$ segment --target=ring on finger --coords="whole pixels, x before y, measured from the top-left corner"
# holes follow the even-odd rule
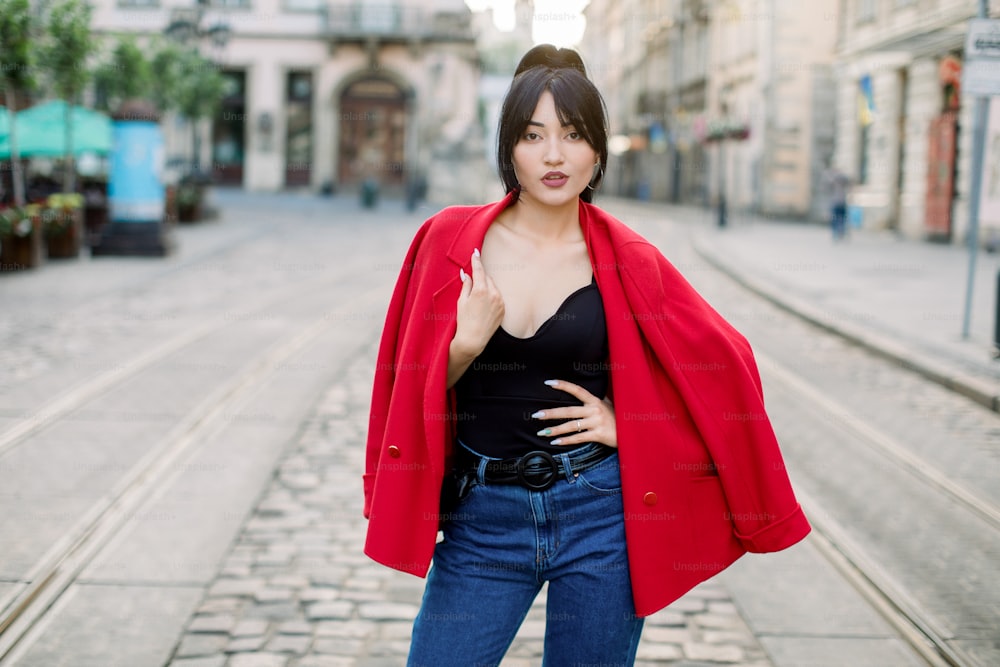
[[[580,432],[583,430],[582,427],[582,420],[577,419],[577,431]]]

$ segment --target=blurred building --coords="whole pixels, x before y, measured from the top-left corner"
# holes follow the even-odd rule
[[[462,0],[328,1],[322,0],[94,0],[93,28],[100,33],[132,33],[147,37],[161,35],[180,22],[194,23],[201,34],[211,34],[212,27],[226,26],[230,37],[223,46],[202,40],[201,51],[218,65],[230,86],[220,114],[199,129],[204,137],[201,164],[210,166],[216,181],[268,192],[288,187],[352,188],[367,178],[375,178],[388,188],[401,188],[412,173],[426,176],[433,200],[452,202],[480,200],[480,175],[484,166],[477,93],[480,72],[471,13]],[[189,144],[190,129],[169,115],[165,127],[169,157],[183,155]]]
[[[708,106],[705,125],[699,131],[712,145],[712,198],[724,192],[732,210],[750,210],[767,215],[803,217],[826,215],[822,194],[823,173],[834,148],[835,104],[832,66],[837,30],[838,0],[814,0],[808,3],[785,0],[729,0],[712,3],[709,55]]]
[[[582,49],[600,64],[594,76],[610,104],[612,133],[628,136],[610,179],[620,194],[673,202],[710,203],[724,191],[730,208],[752,210],[767,214],[803,216],[819,214],[816,199],[824,162],[833,151],[835,115],[831,64],[835,45],[837,0],[815,0],[809,3],[774,0],[593,0],[587,9],[588,30]]]
[[[908,237],[964,240],[967,223],[971,165],[972,98],[961,92],[962,57],[969,19],[976,15],[978,0],[850,0],[845,3],[838,54],[838,137],[836,159],[838,166],[856,180],[851,201],[861,209],[865,226],[895,229]],[[1000,205],[1000,193],[986,181],[983,193],[995,203],[982,209],[988,215]],[[1000,155],[995,154],[986,164],[995,164]],[[1000,228],[1000,219],[991,223]]]
[[[699,202],[704,198],[704,184],[707,170],[701,143],[694,135],[695,119],[704,114],[706,85],[707,16],[703,2],[692,0],[592,0],[585,10],[587,29],[580,47],[591,77],[602,92],[607,103],[611,133],[615,136],[604,188],[613,194],[659,200]]]

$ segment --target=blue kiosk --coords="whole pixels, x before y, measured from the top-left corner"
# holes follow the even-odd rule
[[[152,105],[144,101],[127,101],[113,117],[114,146],[111,153],[108,188],[109,218],[96,245],[91,248],[92,255],[126,255],[165,256],[174,248],[168,222],[165,218],[165,190],[162,180],[164,157],[164,143],[159,124],[159,113]]]

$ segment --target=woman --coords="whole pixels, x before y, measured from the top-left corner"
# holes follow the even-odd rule
[[[608,151],[604,105],[576,52],[543,46],[528,51],[519,66],[501,112],[498,161],[507,196],[491,206],[447,208],[421,226],[408,253],[389,308],[376,368],[365,473],[366,554],[392,568],[428,577],[423,603],[414,627],[409,665],[498,665],[543,582],[548,582],[545,665],[633,664],[644,618],[749,552],[784,549],[808,534],[809,526],[795,500],[764,407],[757,370],[748,343],[698,296],[655,247],[589,202],[603,176]]]

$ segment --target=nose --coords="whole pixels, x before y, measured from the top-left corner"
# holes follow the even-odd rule
[[[552,137],[546,144],[546,148],[544,158],[546,164],[554,165],[559,164],[563,161],[563,157],[558,137]]]

